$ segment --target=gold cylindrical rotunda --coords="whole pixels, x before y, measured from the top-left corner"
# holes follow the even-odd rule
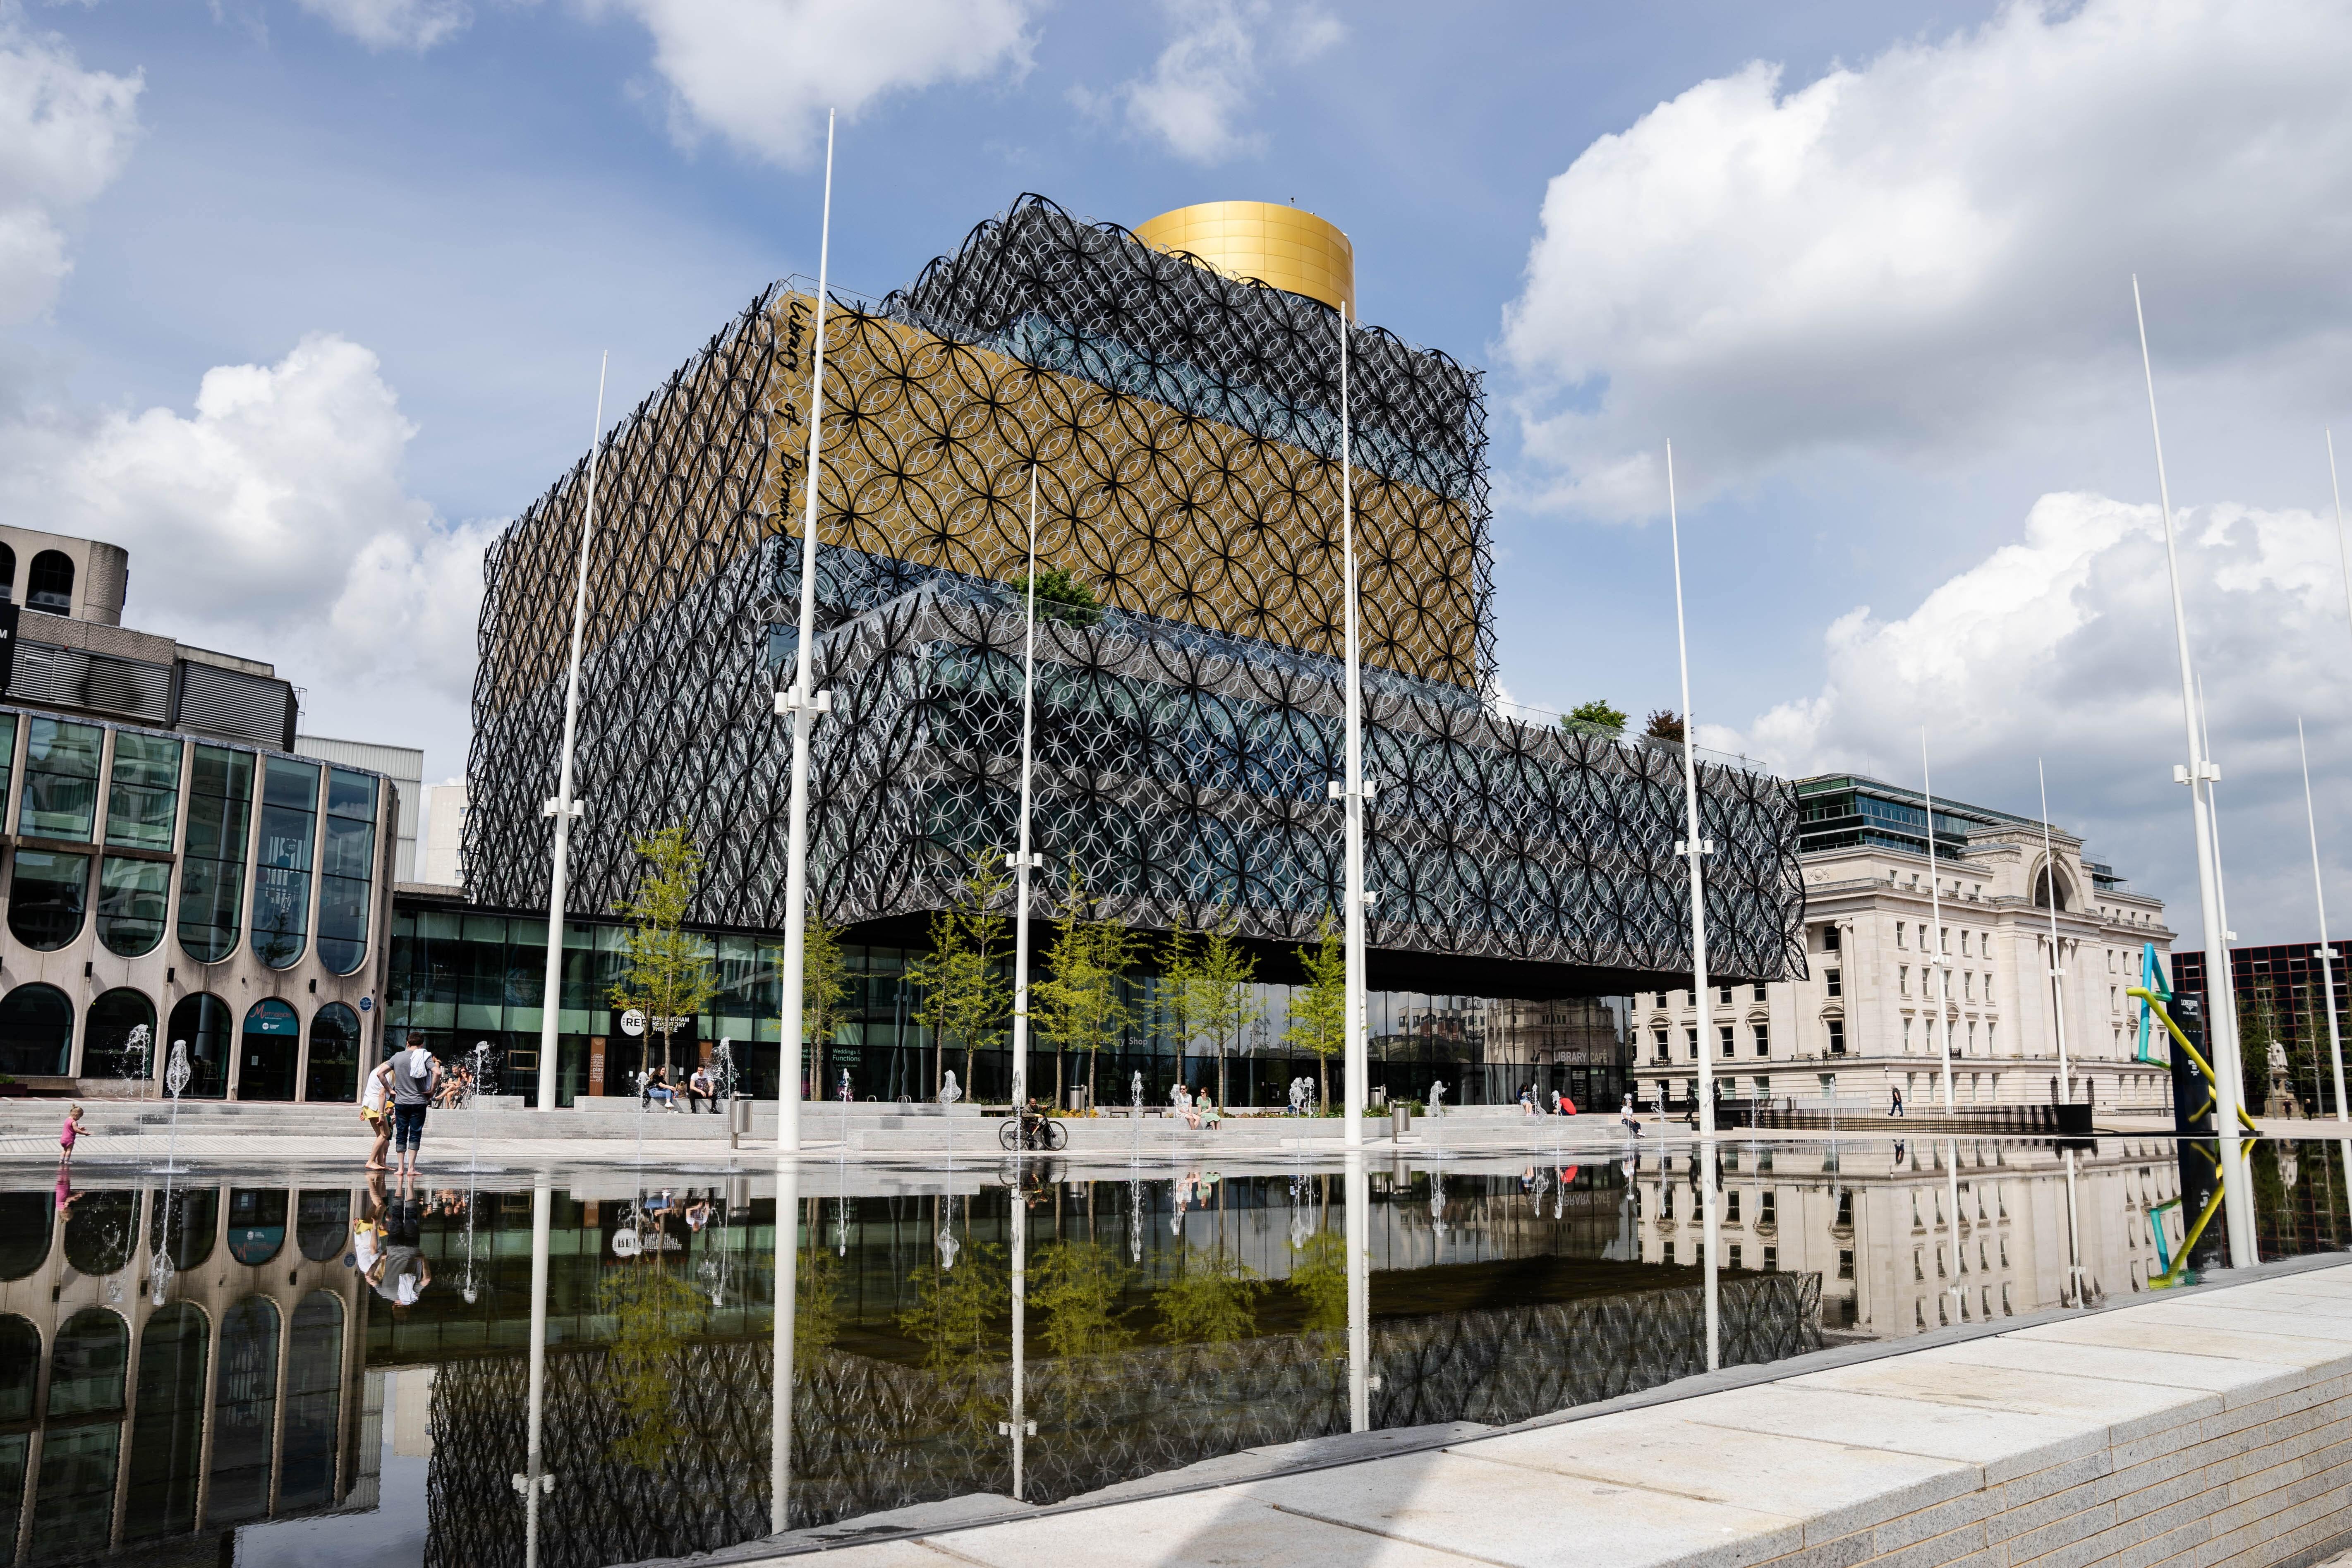
[[[1318,300],[1335,309],[1344,305],[1351,318],[1356,310],[1352,246],[1345,233],[1316,215],[1278,204],[1235,201],[1202,203],[1165,212],[1135,227],[1135,237],[1155,248],[1187,253],[1218,270]]]

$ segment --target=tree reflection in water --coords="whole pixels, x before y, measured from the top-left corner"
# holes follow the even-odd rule
[[[683,1435],[677,1391],[699,1373],[688,1365],[682,1351],[689,1339],[700,1335],[709,1314],[709,1301],[688,1280],[669,1268],[665,1252],[650,1248],[598,1282],[599,1307],[614,1316],[616,1330],[608,1355],[612,1384],[630,1428],[609,1447],[612,1458],[645,1470],[656,1469],[671,1458]]]
[[[1164,1338],[1171,1343],[1199,1342],[1218,1343],[1249,1338],[1255,1327],[1255,1305],[1267,1288],[1265,1282],[1238,1260],[1218,1251],[1188,1246],[1181,1274],[1153,1295],[1154,1304],[1160,1316]]]

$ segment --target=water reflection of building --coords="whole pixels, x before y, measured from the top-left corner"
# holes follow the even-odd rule
[[[249,1522],[376,1504],[378,1405],[362,1395],[359,1276],[341,1263],[350,1240],[351,1194],[343,1190],[201,1186],[90,1189],[75,1194],[61,1215],[50,1190],[0,1192],[0,1537],[8,1562],[77,1563],[128,1547],[184,1542]],[[171,1266],[159,1305],[152,1285],[159,1253]]]
[[[1982,1322],[2077,1302],[2073,1247],[2079,1247],[2081,1300],[2141,1291],[2176,1252],[2183,1228],[2179,1208],[2162,1206],[2179,1193],[2178,1169],[2169,1142],[2109,1138],[2076,1153],[2072,1184],[2064,1153],[2050,1145],[1987,1140],[1918,1139],[1902,1142],[1790,1144],[1724,1142],[1717,1215],[1723,1267],[1819,1274],[1825,1327],[1869,1339],[1894,1339],[1960,1322]],[[1644,1154],[1637,1184],[1642,1258],[1685,1265],[1703,1260],[1704,1215],[1690,1154]],[[2168,1253],[2158,1252],[2152,1226],[2161,1224]]]

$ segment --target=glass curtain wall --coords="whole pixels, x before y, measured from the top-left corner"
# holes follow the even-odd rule
[[[178,919],[178,938],[183,950],[197,963],[216,963],[230,955],[238,941],[249,816],[252,805],[254,753],[229,748],[199,744],[194,750]]]
[[[253,951],[268,967],[284,970],[299,961],[308,945],[310,894],[316,844],[320,768],[317,763],[273,754],[265,761],[253,931]]]
[[[117,731],[109,792],[106,835],[108,849],[146,851],[146,855],[109,854],[100,861],[97,933],[109,951],[124,957],[142,957],[159,945],[166,923],[171,870],[169,855],[174,847],[183,744],[177,738]]]
[[[98,781],[105,732],[100,727],[46,718],[28,720],[25,784],[17,815],[17,833],[27,837],[87,843],[92,840],[96,823]],[[79,935],[86,913],[91,855],[20,845],[14,858],[8,919],[12,934],[35,952],[58,951]]]
[[[332,973],[347,974],[358,970],[365,957],[376,838],[377,782],[373,776],[332,768],[328,773],[324,839],[320,858],[319,941],[320,961]]]

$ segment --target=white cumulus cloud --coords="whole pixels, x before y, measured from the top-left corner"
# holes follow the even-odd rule
[[[1652,514],[1664,489],[1654,457],[1663,432],[1705,438],[1715,484],[1739,482],[1805,454],[1860,451],[1933,468],[2127,402],[2137,374],[2127,277],[2142,273],[2158,329],[2160,371],[2307,409],[2326,392],[2351,393],[2352,270],[2344,266],[2352,189],[2352,103],[2337,67],[2352,54],[2352,8],[2326,0],[2084,0],[2079,6],[2015,3],[1976,29],[1913,43],[1793,89],[1767,63],[1700,83],[1587,148],[1549,185],[1521,294],[1506,311],[1501,350],[1527,386],[1519,406],[1539,498],[1605,517]]]
[[[302,8],[373,50],[402,49],[423,52],[465,28],[471,20],[470,7],[462,0],[298,0]]]
[[[1167,0],[1173,35],[1149,71],[1104,94],[1076,89],[1072,97],[1082,110],[1097,113],[1121,110],[1129,130],[1196,163],[1213,164],[1265,152],[1265,137],[1242,123],[1262,81],[1265,59],[1301,64],[1339,44],[1346,31],[1336,16],[1310,6],[1277,15],[1266,0]]]
[[[0,5],[0,324],[14,324],[37,317],[49,309],[71,267],[65,227],[121,174],[138,134],[137,105],[142,78],[84,69],[63,39],[29,31],[16,5]]]
[[[1789,775],[1851,770],[1909,784],[1918,780],[1920,730],[1927,729],[1939,792],[2007,810],[2033,813],[2036,755],[2048,763],[2054,820],[2084,832],[2124,874],[2168,900],[2176,929],[2196,930],[2195,870],[2187,795],[2170,777],[2187,754],[2169,584],[2158,508],[2081,493],[2054,493],[2033,505],[2022,536],[1938,585],[1907,614],[1885,619],[1860,607],[1836,620],[1825,634],[1826,675],[1816,693],[1775,707],[1741,730],[1702,725],[1702,742],[1757,757]],[[2222,504],[2175,514],[2191,641],[2224,780],[2220,789],[2232,924],[2248,942],[2309,935],[2311,891],[2295,738],[2297,716],[2308,724],[2331,876],[2352,868],[2352,628],[2333,517]]]
[[[1027,26],[1041,0],[601,0],[640,21],[654,39],[654,67],[668,89],[671,131],[684,143],[712,132],[761,158],[802,166],[822,153],[825,110],[835,108],[849,117],[882,96],[950,82],[973,82],[1027,68],[1032,41]]]
[[[373,353],[333,334],[309,335],[276,363],[218,366],[204,375],[192,408],[93,415],[55,411],[0,427],[0,505],[33,527],[116,542],[130,551],[131,579],[125,624],[275,663],[283,677],[311,690],[305,721],[331,733],[363,732],[393,714],[413,733],[419,725],[462,736],[472,675],[482,552],[501,523],[449,524],[405,488],[402,465],[416,427],[403,415]]]

